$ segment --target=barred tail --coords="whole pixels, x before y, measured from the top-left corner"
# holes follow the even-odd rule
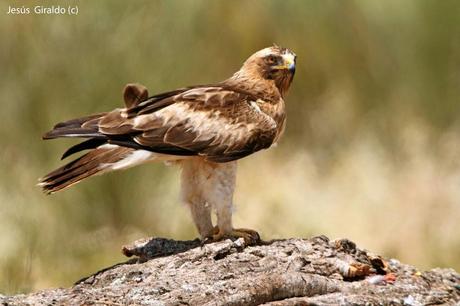
[[[42,187],[43,191],[49,194],[56,192],[75,184],[88,177],[95,175],[104,173],[111,170],[115,170],[125,168],[128,166],[134,165],[132,162],[132,155],[135,155],[134,149],[105,144],[94,149],[77,159],[51,172],[39,180],[39,186]]]
[[[72,137],[87,138],[86,140],[69,148],[63,155],[61,159],[84,150],[90,150],[88,153],[53,171],[40,179],[38,185],[48,194],[56,192],[75,184],[88,177],[104,173],[110,171],[128,168],[158,158],[158,154],[142,149],[144,148],[136,143],[111,140],[105,135],[99,132],[98,122],[108,113],[100,113],[59,123],[50,131],[43,136],[43,139],[52,139],[62,137]],[[115,144],[119,142],[120,145]]]

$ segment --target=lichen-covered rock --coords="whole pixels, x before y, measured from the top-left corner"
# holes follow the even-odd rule
[[[266,242],[260,245],[246,247],[242,239],[202,245],[199,241],[177,241],[157,238],[140,240],[123,248],[124,255],[137,257],[103,270],[78,282],[71,288],[46,290],[26,295],[0,296],[0,304],[5,305],[261,305],[350,305],[414,305],[455,304],[460,302],[460,275],[451,269],[435,269],[424,272],[393,259],[388,260],[360,249],[352,242],[346,239],[330,241],[324,236],[308,239],[291,239]]]

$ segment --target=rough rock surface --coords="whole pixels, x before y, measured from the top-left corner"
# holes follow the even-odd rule
[[[332,241],[323,236],[310,239],[291,239],[265,242],[256,246],[245,246],[243,240],[228,240],[216,243],[201,245],[199,241],[176,241],[158,238],[140,240],[123,248],[124,255],[136,257],[124,263],[107,268],[79,281],[71,288],[50,289],[26,295],[0,296],[0,305],[262,305],[286,306],[291,305],[428,305],[444,304],[455,305],[460,303],[460,275],[451,269],[435,269],[424,272],[393,259],[385,259],[358,248],[348,239]]]

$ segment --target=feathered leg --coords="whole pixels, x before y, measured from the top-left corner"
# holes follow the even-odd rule
[[[207,203],[204,197],[205,192],[203,182],[204,184],[205,179],[201,174],[202,161],[197,158],[192,158],[181,161],[182,170],[181,177],[181,195],[183,201],[190,209],[193,220],[202,239],[204,239],[212,235],[214,231],[211,218],[211,207],[209,203]]]
[[[213,174],[208,179],[210,187],[209,192],[206,196],[208,202],[212,204],[216,211],[217,219],[217,225],[218,231],[211,237],[211,241],[217,241],[226,238],[243,238],[248,246],[249,245],[255,244],[260,241],[260,236],[256,231],[248,229],[235,229],[232,224],[233,202],[233,197],[236,181],[237,161],[222,163],[213,163],[209,165],[213,168]]]
[[[232,216],[233,196],[236,179],[236,170],[237,166],[236,162],[220,163],[207,162],[200,158],[194,158],[182,161],[182,192],[183,198],[190,208],[196,226],[202,238],[210,242],[221,240],[225,238],[242,237],[247,244],[253,244],[260,240],[258,233],[252,230],[242,229],[234,229],[232,223]],[[211,220],[211,208],[214,208],[217,216],[217,226],[213,227]]]

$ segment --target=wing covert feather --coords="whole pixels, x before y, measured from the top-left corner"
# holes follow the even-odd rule
[[[224,162],[234,160],[268,147],[272,144],[277,134],[277,126],[274,120],[254,105],[254,99],[248,95],[219,87],[202,87],[189,90],[164,98],[175,102],[161,108],[157,108],[153,105],[148,105],[137,113],[133,114],[131,109],[117,109],[109,113],[99,121],[99,131],[112,137],[125,138],[153,151],[160,151],[166,154],[170,148],[172,154],[183,151],[188,153],[202,156],[209,160],[217,162]]]

